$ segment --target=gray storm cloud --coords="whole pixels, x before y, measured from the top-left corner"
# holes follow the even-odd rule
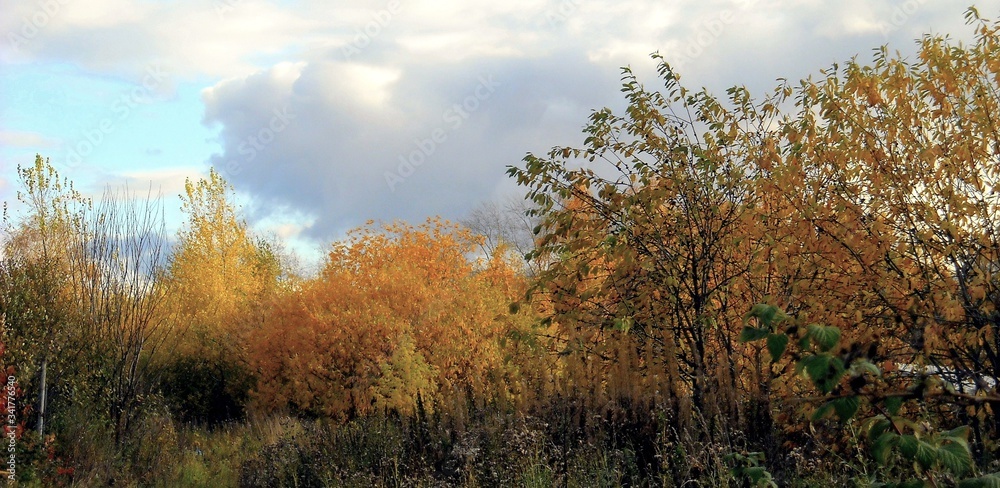
[[[869,60],[872,48],[887,43],[904,54],[916,52],[913,40],[926,33],[948,33],[955,41],[971,42],[973,27],[964,25],[964,5],[944,0],[697,0],[513,0],[489,3],[452,0],[366,0],[357,2],[238,0],[157,2],[126,0],[38,0],[6,4],[0,19],[0,63],[9,74],[37,65],[54,78],[68,71],[77,79],[110,78],[139,86],[151,68],[162,67],[168,77],[156,87],[152,103],[167,112],[199,103],[188,98],[192,88],[203,88],[204,122],[218,131],[219,150],[213,156],[200,149],[170,163],[169,175],[193,175],[206,160],[250,198],[249,221],[289,236],[311,238],[324,243],[370,218],[419,221],[433,214],[462,219],[480,201],[504,197],[519,191],[503,172],[507,165],[519,163],[526,152],[545,153],[554,145],[581,146],[584,136],[580,132],[591,110],[607,106],[620,110],[619,67],[628,64],[651,89],[659,84],[649,52],[658,51],[678,67],[688,88],[706,87],[719,96],[731,85],[745,85],[758,97],[771,90],[780,76],[794,81],[856,55]],[[2,113],[9,144],[0,149],[0,195],[8,194],[15,161],[50,152],[62,140],[78,144],[79,134],[60,127],[62,119],[29,123]],[[95,95],[68,85],[62,98],[42,97],[31,108],[59,105],[66,119],[96,120],[65,101]],[[144,147],[165,148],[189,121],[177,119],[145,134]],[[93,166],[112,180],[127,170],[120,155],[93,157]],[[1000,16],[1000,0],[976,1],[985,17]],[[153,167],[161,157],[146,152]],[[0,99],[17,91],[0,89]]]
[[[275,67],[241,79],[225,81],[205,91],[206,123],[220,125],[223,152],[213,157],[211,163],[239,189],[251,193],[260,204],[257,211],[267,214],[267,208],[289,207],[312,214],[317,220],[309,234],[324,238],[370,218],[420,220],[432,215],[461,218],[477,203],[510,186],[506,181],[505,166],[518,163],[527,151],[543,152],[555,144],[578,144],[582,138],[580,132],[591,109],[617,102],[618,73],[579,57],[555,56],[531,60],[495,60],[472,64],[404,67],[396,73],[333,61]]]
[[[578,46],[572,43],[575,18],[549,28],[565,34],[557,49],[503,56],[410,58],[389,38],[380,38],[359,55],[346,57],[337,48],[307,62],[280,64],[243,77],[223,81],[204,91],[205,122],[220,128],[222,151],[210,160],[237,188],[255,196],[254,218],[264,218],[277,209],[291,209],[316,218],[307,235],[324,241],[368,219],[419,221],[432,215],[461,219],[478,202],[517,190],[503,173],[507,165],[518,164],[526,152],[545,153],[552,145],[581,145],[581,130],[591,110],[607,106],[621,109],[619,64],[624,58],[650,87],[656,87],[655,64],[641,46],[659,46],[661,54],[681,68],[685,84],[692,88],[704,86],[721,96],[730,85],[745,84],[758,96],[770,91],[780,76],[794,80],[857,54],[863,59],[869,50],[888,41],[905,52],[920,32],[964,32],[960,14],[954,7],[916,0],[910,4],[869,6],[864,2],[847,0],[848,9],[809,3],[784,6],[761,0],[743,0],[698,9],[687,23],[666,22],[670,29],[645,29],[655,38],[631,39],[626,32],[601,31],[593,38],[580,37]],[[403,29],[405,11],[396,23]]]

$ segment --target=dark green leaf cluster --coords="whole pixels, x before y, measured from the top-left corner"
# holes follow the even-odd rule
[[[870,455],[880,466],[889,466],[899,460],[912,464],[918,479],[875,485],[885,487],[936,486],[935,475],[946,473],[958,479],[974,471],[975,467],[969,443],[969,426],[938,432],[925,423],[913,421],[899,415],[904,400],[921,397],[893,395],[886,396],[862,390],[867,381],[855,381],[867,377],[881,377],[881,372],[871,361],[859,354],[847,354],[847,360],[833,352],[842,338],[840,328],[811,323],[803,329],[774,305],[758,304],[752,308],[740,337],[741,342],[765,341],[773,362],[778,362],[785,353],[791,335],[800,334],[797,341],[798,349],[791,354],[796,361],[795,373],[806,375],[821,394],[819,407],[812,412],[811,421],[818,421],[834,413],[841,422],[848,422],[859,414],[864,399],[877,414],[861,421],[862,430],[870,447]],[[1000,486],[1000,473],[959,481],[959,487],[987,487]],[[852,376],[847,394],[840,384],[846,374]],[[756,480],[745,466],[738,473]],[[735,454],[741,463],[747,463],[752,459]],[[749,324],[749,319],[758,319],[756,328]]]

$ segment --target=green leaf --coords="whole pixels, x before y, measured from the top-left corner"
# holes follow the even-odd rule
[[[756,341],[768,336],[769,332],[767,328],[757,328],[746,326],[745,325],[739,337],[739,341],[743,343]]]
[[[859,400],[857,396],[850,396],[848,397],[840,398],[832,402],[834,410],[842,422],[845,422],[853,417],[857,412],[859,408]]]
[[[862,358],[854,361],[851,366],[852,370],[858,373],[868,372],[869,373],[876,377],[881,375],[880,369],[874,364],[866,359]]]
[[[906,459],[913,460],[915,457],[918,450],[918,446],[919,442],[914,435],[903,435],[899,437],[898,443],[900,451]]]
[[[804,370],[808,377],[815,382],[826,375],[829,365],[830,356],[823,354],[815,354],[813,355],[804,357],[800,362],[799,367]]]
[[[941,445],[937,450],[937,456],[942,466],[949,470],[957,476],[962,476],[973,468],[973,459],[967,445],[951,442]]]
[[[797,369],[801,371],[805,371],[807,376],[815,383],[826,375],[826,371],[830,366],[830,356],[823,354],[814,354],[811,356],[806,356],[800,361]]]
[[[882,432],[875,440],[872,445],[872,456],[880,465],[885,466],[887,463],[889,454],[892,447],[898,444],[899,436],[892,432]]]
[[[837,384],[845,372],[842,360],[829,354],[816,354],[802,359],[797,367],[801,370],[804,369],[808,376],[822,393],[829,393]]]
[[[839,340],[841,333],[839,328],[831,326],[822,326],[818,324],[812,324],[808,326],[808,334],[824,352],[834,348]]]
[[[884,433],[888,431],[891,426],[890,421],[880,415],[871,418],[866,422],[867,430],[867,436],[869,441],[873,441]]]
[[[817,383],[817,387],[824,393],[830,393],[838,384],[844,373],[844,369],[841,361],[838,357],[831,360],[831,366],[829,374]]]
[[[893,396],[885,398],[885,404],[888,412],[892,415],[897,415],[901,407],[903,400],[903,398],[899,396]]]
[[[764,479],[769,479],[770,475],[764,467],[748,467],[743,470],[744,474],[749,477],[752,483],[756,484]]]
[[[967,445],[968,439],[970,432],[970,427],[966,425],[941,433],[941,437],[949,440]]]
[[[621,332],[628,333],[633,323],[632,319],[627,317],[625,318],[616,318],[614,321],[614,329]]]
[[[1000,473],[992,473],[981,477],[964,480],[958,482],[958,488],[1000,488]]]
[[[937,449],[930,444],[924,441],[918,441],[915,459],[922,468],[926,470],[931,468],[937,458]]]
[[[777,362],[785,351],[789,340],[788,336],[784,334],[769,334],[767,337],[767,347],[770,354],[772,362]]]
[[[758,318],[764,327],[770,330],[770,326],[783,318],[777,306],[762,303],[753,306],[748,316]]]

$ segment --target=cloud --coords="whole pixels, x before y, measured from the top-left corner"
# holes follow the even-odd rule
[[[324,239],[369,218],[418,220],[437,213],[458,219],[477,201],[488,196],[506,180],[505,166],[518,163],[527,150],[544,151],[562,136],[575,141],[590,108],[604,103],[603,95],[614,94],[618,76],[578,55],[560,54],[536,59],[498,59],[427,66],[417,62],[388,69],[332,60],[293,66],[279,65],[244,78],[227,80],[205,91],[206,123],[219,124],[223,152],[212,158],[212,163],[239,189],[255,195],[261,209],[286,206],[307,211],[317,220],[305,232]],[[258,218],[266,217],[267,210],[259,210]]]
[[[176,2],[139,2],[132,0],[89,0],[85,2],[66,0],[40,0],[35,2],[17,2],[0,20],[0,32],[6,33],[0,48],[0,59],[10,63],[27,62],[39,59],[76,64],[92,71],[126,77],[141,77],[147,65],[154,61],[167,65],[176,76],[188,78],[230,76],[255,70],[260,57],[280,56],[309,42],[316,35],[321,35],[327,24],[310,15],[308,11],[296,11],[268,1],[224,0]]]
[[[0,130],[0,145],[23,148],[50,148],[58,145],[58,141],[53,140],[35,132],[15,131]]]
[[[192,0],[169,2],[126,0],[39,0],[9,4],[0,20],[0,31],[6,34],[0,45],[0,59],[10,62],[45,60],[71,62],[95,71],[138,77],[153,59],[166,64],[179,76],[188,78],[245,76],[280,62],[310,61],[348,54],[353,45],[363,60],[391,65],[406,57],[418,57],[427,64],[454,63],[487,58],[523,58],[572,50],[615,65],[641,62],[650,51],[691,44],[705,24],[727,11],[738,13],[731,26],[725,26],[722,44],[739,48],[742,35],[772,37],[776,44],[807,45],[823,52],[838,48],[828,43],[868,36],[874,39],[913,38],[930,29],[942,31],[961,26],[961,10],[951,3],[922,0],[879,2],[852,0],[833,3],[814,0],[728,0],[661,2],[646,0],[514,0],[482,4],[450,0],[365,0],[346,5],[322,0],[279,2],[264,0]],[[998,7],[996,0],[979,3],[984,14]],[[755,57],[766,58],[774,54],[766,51]]]
[[[125,185],[133,191],[145,193],[149,189],[154,194],[160,194],[166,196],[179,195],[183,193],[186,180],[196,174],[196,168],[182,167],[180,168],[169,168],[153,170],[139,170],[129,171],[119,174],[116,179],[122,180]]]
[[[287,207],[307,212],[315,220],[303,233],[324,239],[369,218],[418,220],[433,214],[462,217],[475,203],[513,187],[504,174],[505,166],[519,163],[525,152],[545,153],[552,145],[580,145],[580,131],[591,109],[623,105],[618,96],[619,66],[628,63],[653,88],[657,83],[648,54],[658,48],[669,60],[682,59],[690,86],[704,85],[721,95],[730,84],[748,84],[759,93],[772,88],[778,76],[803,77],[836,60],[843,60],[882,43],[878,26],[892,20],[893,8],[864,8],[864,2],[848,1],[851,10],[808,1],[791,4],[761,1],[715,2],[669,7],[644,1],[583,3],[565,0],[558,2],[527,2],[472,8],[466,3],[450,3],[438,11],[407,3],[390,16],[368,15],[370,37],[311,53],[313,58],[294,63],[280,63],[248,75],[227,79],[203,91],[207,123],[219,126],[222,151],[210,160],[239,188],[258,198],[257,218],[267,217],[270,208]],[[941,7],[920,4],[900,26],[918,25],[941,13]],[[345,57],[343,46],[365,47]],[[365,15],[354,15],[364,34]],[[482,80],[495,80],[487,94]]]
[[[252,220],[276,222],[283,235],[303,235],[325,240],[369,218],[421,220],[431,214],[460,218],[477,202],[514,189],[504,170],[507,165],[518,164],[526,152],[544,153],[554,145],[581,145],[581,130],[591,110],[607,106],[620,109],[619,67],[629,64],[650,89],[659,85],[649,53],[658,51],[681,69],[684,83],[691,88],[706,87],[720,96],[730,85],[745,84],[757,95],[771,89],[779,76],[795,80],[859,53],[863,61],[871,49],[887,41],[905,52],[913,50],[912,39],[925,32],[946,32],[967,40],[972,29],[962,25],[962,10],[949,3],[926,0],[891,2],[796,0],[727,0],[663,2],[648,0],[515,0],[487,3],[452,0],[370,0],[357,2],[237,0],[161,2],[129,0],[40,0],[14,3],[1,19],[0,61],[69,63],[94,72],[140,80],[150,65],[161,63],[175,83],[201,82],[205,124],[218,129],[219,152],[208,159],[239,189],[253,196]],[[979,6],[984,13],[1000,13],[998,0]],[[295,227],[282,226],[281,219],[295,219]]]

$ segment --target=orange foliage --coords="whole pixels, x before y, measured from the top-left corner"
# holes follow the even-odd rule
[[[974,19],[978,42],[959,48],[936,36],[922,39],[918,63],[908,63],[880,51],[872,67],[850,62],[844,68],[825,71],[822,81],[803,80],[797,89],[781,85],[770,98],[755,102],[744,88],[729,89],[730,109],[706,92],[689,92],[665,63],[659,66],[667,91],[649,92],[626,69],[623,88],[630,106],[622,117],[603,109],[592,114],[585,149],[555,148],[546,157],[527,156],[525,167],[508,171],[525,187],[543,219],[536,255],[551,260],[532,288],[556,329],[556,342],[566,356],[565,384],[586,384],[578,389],[606,404],[603,392],[628,381],[644,384],[637,395],[649,402],[673,402],[677,413],[688,400],[709,419],[751,421],[757,405],[775,395],[797,395],[804,384],[772,382],[788,360],[772,368],[764,348],[738,342],[745,314],[758,302],[774,303],[794,316],[840,328],[851,348],[837,354],[867,354],[880,364],[921,363],[961,369],[968,374],[1000,379],[1000,335],[996,332],[1000,291],[1000,199],[998,103],[998,25]],[[604,168],[575,167],[580,158],[604,163]],[[792,103],[796,114],[781,114],[778,107]],[[607,395],[635,397],[635,389]]]
[[[370,226],[352,231],[347,240],[334,244],[324,268],[317,278],[304,282],[297,293],[277,304],[253,344],[252,358],[261,378],[255,396],[262,406],[340,417],[390,409],[411,413],[420,394],[426,405],[441,405],[470,393],[476,398],[503,397],[514,394],[510,376],[516,372],[502,347],[509,333],[526,320],[507,315],[507,305],[521,294],[523,285],[515,264],[498,257],[479,262],[469,258],[475,242],[468,232],[441,220],[430,220],[422,225],[391,224],[380,229]]]

